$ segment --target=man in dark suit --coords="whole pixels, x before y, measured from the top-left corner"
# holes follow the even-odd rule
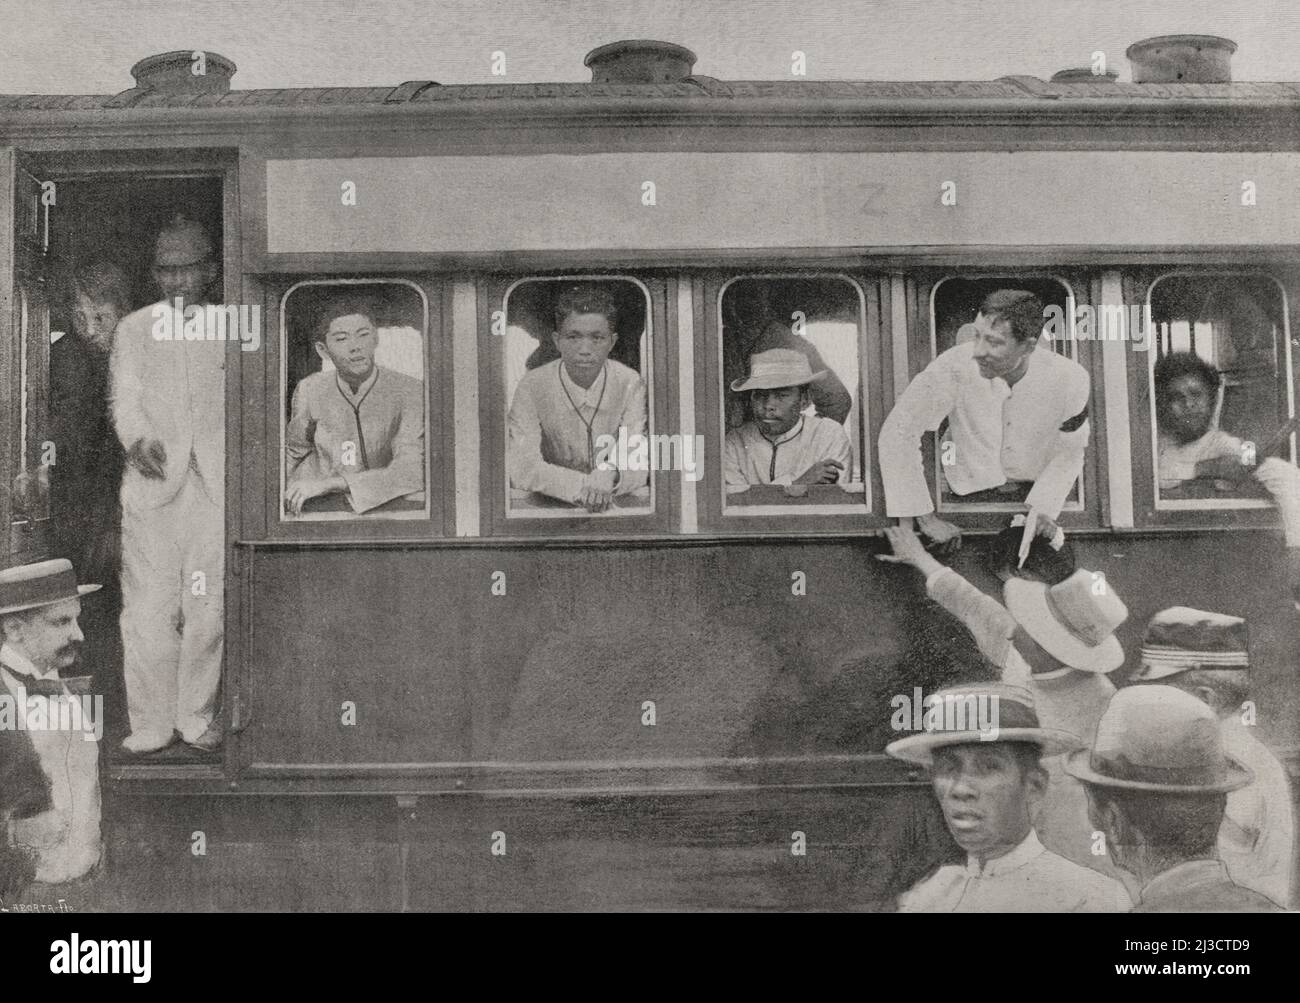
[[[1228,793],[1252,783],[1252,773],[1225,754],[1217,720],[1212,710],[1195,697],[1169,686],[1143,685],[1118,690],[1099,722],[1092,749],[1075,752],[1066,763],[1066,771],[1083,783],[1088,794],[1090,821],[1105,836],[1106,848],[1116,865],[1134,875],[1141,887],[1134,912],[1279,912],[1285,910],[1263,895],[1233,882],[1216,848]]]
[[[105,596],[82,616],[82,627],[87,639],[83,672],[94,677],[96,690],[106,696],[114,720],[121,716],[124,699],[120,673],[119,594],[120,546],[120,488],[125,454],[113,430],[108,402],[109,361],[116,324],[131,309],[130,282],[120,266],[103,260],[84,263],[73,272],[69,308],[72,330],[58,338],[50,348],[51,427],[55,453],[51,479],[55,556],[67,559],[92,580],[106,583]]]

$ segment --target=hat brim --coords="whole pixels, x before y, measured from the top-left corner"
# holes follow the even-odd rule
[[[793,383],[778,376],[771,376],[744,378],[732,381],[730,386],[733,391],[738,392],[760,389],[776,389],[794,386],[805,386],[811,383],[823,380],[828,374],[828,370],[821,370],[814,373],[806,380]]]
[[[1109,673],[1119,668],[1124,662],[1123,648],[1112,633],[1098,645],[1092,647],[1073,635],[1058,621],[1049,609],[1046,584],[1013,577],[1004,585],[1004,599],[1008,609],[1018,624],[1051,655],[1072,669],[1099,674]]]
[[[25,611],[59,603],[74,598],[78,598],[101,589],[103,585],[97,584],[78,585],[76,596],[68,595],[22,604],[0,607],[0,616]]]
[[[957,745],[989,745],[1010,742],[1030,742],[1039,746],[1044,757],[1059,755],[1081,748],[1083,740],[1067,732],[1041,728],[999,728],[996,738],[981,740],[976,732],[930,732],[913,734],[889,743],[885,750],[888,755],[901,760],[928,767],[932,765],[934,750]]]
[[[1224,780],[1217,784],[1204,786],[1168,784],[1121,779],[1099,773],[1092,768],[1090,749],[1080,749],[1069,756],[1063,765],[1065,772],[1079,781],[1114,789],[1181,794],[1220,794],[1232,792],[1248,785],[1256,779],[1252,771],[1231,757],[1227,757],[1227,774]]]

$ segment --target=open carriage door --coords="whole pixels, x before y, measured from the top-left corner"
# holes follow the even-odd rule
[[[52,184],[43,185],[25,157],[12,147],[0,147],[0,414],[3,422],[0,455],[0,526],[7,527],[5,567],[48,556],[50,503],[49,468],[57,462],[57,445],[49,440],[49,296],[46,268],[46,253],[55,192]]]

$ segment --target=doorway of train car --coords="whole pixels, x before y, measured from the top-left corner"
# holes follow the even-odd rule
[[[13,258],[2,270],[14,294],[3,379],[11,447],[6,457],[10,529],[9,565],[55,556],[71,560],[80,582],[102,584],[100,592],[83,600],[80,622],[85,638],[73,674],[91,677],[91,690],[104,696],[103,755],[112,762],[220,763],[220,751],[202,752],[178,740],[146,755],[125,753],[121,743],[129,732],[121,623],[123,547],[121,488],[126,459],[112,405],[114,348],[122,318],[165,298],[155,266],[155,245],[161,231],[183,219],[209,236],[214,275],[208,295],[215,304],[223,301],[224,174],[211,168],[130,168],[130,161],[110,155],[32,157],[14,153],[8,159],[14,233]],[[141,386],[141,396],[166,404],[166,386]],[[159,631],[183,631],[183,613],[173,622],[159,618]],[[224,435],[224,414],[214,419]]]

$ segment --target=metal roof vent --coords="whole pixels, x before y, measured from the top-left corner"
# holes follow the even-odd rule
[[[1050,79],[1055,83],[1115,83],[1118,78],[1118,73],[1112,69],[1100,74],[1095,74],[1090,67],[1074,67],[1055,72]]]
[[[138,89],[175,93],[189,92],[224,93],[230,91],[231,79],[236,69],[235,62],[215,52],[197,50],[178,50],[145,57],[130,68]]]
[[[1238,47],[1235,42],[1218,36],[1189,34],[1152,37],[1139,41],[1128,47],[1125,54],[1132,63],[1133,83],[1226,83],[1231,81],[1231,57]]]
[[[589,52],[583,62],[592,70],[592,83],[675,83],[690,77],[697,57],[694,52],[682,46],[666,42],[650,40],[623,40],[603,45]]]

